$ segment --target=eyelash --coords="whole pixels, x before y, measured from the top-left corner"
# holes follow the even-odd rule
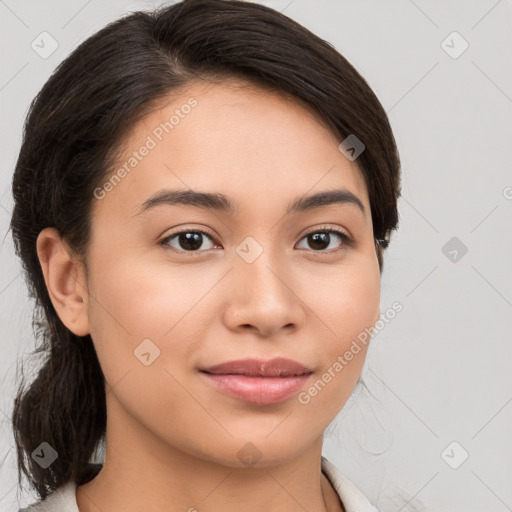
[[[307,233],[299,240],[301,241],[311,235],[321,233],[335,234],[342,240],[343,244],[340,249],[325,251],[327,250],[318,250],[320,251],[311,250],[309,251],[318,254],[332,254],[345,251],[350,247],[354,246],[354,240],[344,232],[339,230],[328,227],[324,228],[321,227]],[[179,254],[185,254],[188,256],[192,256],[203,253],[210,251],[208,250],[185,251],[177,249],[168,245],[168,242],[175,237],[185,233],[199,233],[208,237],[215,243],[215,236],[211,233],[207,231],[199,229],[186,229],[171,234],[162,239],[158,244],[163,246],[165,250],[169,250]]]

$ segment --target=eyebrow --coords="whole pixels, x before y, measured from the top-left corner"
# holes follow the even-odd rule
[[[137,215],[147,210],[160,205],[183,205],[194,206],[206,209],[209,209],[232,215],[238,214],[238,207],[226,195],[219,193],[200,192],[192,190],[169,190],[165,189],[156,193],[144,202]],[[335,204],[345,204],[354,205],[358,207],[364,217],[366,217],[366,210],[361,200],[355,195],[347,189],[337,189],[321,192],[307,196],[302,196],[295,198],[291,204],[287,207],[286,215],[305,212],[325,206]]]

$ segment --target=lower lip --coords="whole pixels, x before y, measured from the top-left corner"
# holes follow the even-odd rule
[[[200,372],[208,382],[218,389],[241,400],[252,403],[262,405],[279,403],[296,394],[303,386],[312,374],[307,374],[298,376],[273,378],[269,377],[251,377],[239,375],[225,374],[211,374]]]

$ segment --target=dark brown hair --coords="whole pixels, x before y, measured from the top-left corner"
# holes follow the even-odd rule
[[[400,162],[394,138],[385,111],[367,83],[348,61],[329,44],[283,14],[259,4],[233,0],[186,0],[151,12],[135,12],[110,24],[86,40],[61,63],[31,104],[24,128],[24,135],[13,178],[14,208],[11,225],[16,252],[22,261],[31,296],[35,299],[34,332],[40,343],[35,352],[46,356],[35,378],[27,388],[21,383],[14,403],[13,426],[18,458],[18,479],[24,473],[41,498],[72,478],[80,485],[96,476],[88,463],[104,437],[106,427],[105,380],[90,336],[77,337],[63,325],[51,303],[36,251],[36,239],[45,227],[55,227],[74,253],[84,260],[90,234],[90,217],[94,191],[112,170],[113,157],[134,124],[156,101],[196,80],[227,80],[234,77],[292,97],[310,107],[341,141],[353,134],[367,147],[356,159],[368,189],[378,261],[382,273],[382,252],[398,222],[397,200],[400,194]],[[44,441],[59,453],[57,459],[47,468],[41,467],[30,455]]]

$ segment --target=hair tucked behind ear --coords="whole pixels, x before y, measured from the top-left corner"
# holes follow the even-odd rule
[[[107,26],[85,41],[62,62],[32,103],[25,123],[23,139],[13,178],[14,209],[11,224],[16,251],[22,261],[31,295],[35,298],[34,334],[40,342],[35,354],[45,354],[44,364],[28,387],[21,384],[14,404],[13,419],[20,484],[23,471],[41,498],[71,479],[83,484],[96,475],[87,463],[105,434],[106,422],[104,377],[90,336],[77,337],[62,324],[49,298],[36,250],[37,235],[46,227],[55,227],[76,255],[86,264],[94,190],[111,173],[116,151],[139,117],[171,92],[196,80],[215,81],[237,78],[293,97],[310,107],[341,141],[354,133],[367,147],[356,160],[368,188],[378,263],[382,272],[382,251],[390,234],[398,225],[397,200],[400,194],[399,157],[386,113],[365,80],[332,46],[281,13],[259,4],[234,0],[186,0],[150,13],[136,12]],[[32,454],[45,441],[59,454],[45,469]]]

